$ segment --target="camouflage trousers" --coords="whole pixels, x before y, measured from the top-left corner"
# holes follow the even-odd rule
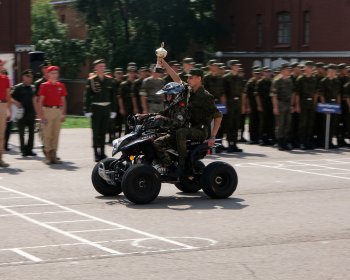
[[[176,136],[173,134],[167,134],[165,135],[160,137],[155,140],[153,144],[157,156],[161,163],[164,167],[169,167],[172,163],[172,161],[167,151],[166,150],[172,147],[175,148],[176,144]]]
[[[182,128],[177,130],[176,133],[176,137],[177,149],[179,156],[179,167],[183,168],[185,167],[187,151],[187,140],[200,141],[204,141],[208,136],[208,130],[205,126],[205,128],[196,128],[192,127],[190,128]]]

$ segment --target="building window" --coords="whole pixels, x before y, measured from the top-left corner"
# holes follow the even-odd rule
[[[257,16],[257,45],[258,47],[262,47],[263,45],[263,15],[259,14]]]
[[[234,46],[235,46],[236,42],[236,29],[235,20],[234,16],[232,16],[230,17],[231,33],[231,45]]]
[[[65,23],[66,19],[66,16],[63,14],[61,14],[60,17],[60,21],[61,23]]]
[[[277,43],[280,44],[290,44],[291,40],[291,16],[289,12],[282,12],[278,14],[278,30]]]
[[[303,44],[305,45],[309,45],[310,35],[310,13],[309,11],[305,11],[303,17]]]

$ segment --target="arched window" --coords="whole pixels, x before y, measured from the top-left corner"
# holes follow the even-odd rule
[[[291,40],[291,16],[289,12],[280,12],[282,13],[278,13],[277,17],[278,21],[278,25],[277,32],[278,30],[277,37],[277,43],[280,44],[290,44]]]

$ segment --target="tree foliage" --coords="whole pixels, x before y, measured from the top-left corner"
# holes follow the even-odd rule
[[[49,0],[38,0],[33,3],[31,12],[32,16],[32,41],[35,45],[39,40],[48,39],[62,39],[66,37],[67,31],[66,26],[58,21],[56,14],[52,6],[49,2]]]
[[[66,26],[58,21],[57,17],[52,5],[49,2],[49,0],[37,0],[32,6],[32,38],[37,50],[45,52],[46,56],[53,64],[61,67],[63,76],[66,78],[76,78],[79,72],[80,66],[84,64],[88,56],[88,52],[86,48],[86,41],[75,39],[68,39]]]
[[[89,28],[89,42],[91,53],[94,58],[99,57],[103,57],[110,61],[112,65],[125,65],[126,62],[132,60],[141,64],[148,63],[155,60],[154,50],[164,41],[167,49],[171,58],[179,58],[187,53],[189,49],[195,47],[202,50],[209,50],[213,45],[214,39],[218,32],[218,26],[214,18],[214,1],[212,0],[131,0],[77,0],[75,3],[77,9],[81,12],[85,14]]]

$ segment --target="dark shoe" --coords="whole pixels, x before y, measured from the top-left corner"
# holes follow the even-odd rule
[[[329,145],[329,149],[338,149],[338,146],[331,143]]]
[[[306,145],[302,144],[300,146],[301,151],[302,150],[307,150],[308,148]]]
[[[244,143],[249,142],[243,137],[241,138],[236,142],[240,143]]]
[[[171,177],[178,178],[184,177],[185,176],[185,172],[183,168],[180,167],[176,167],[178,168],[172,170],[167,174]]]
[[[25,152],[26,153],[22,153],[22,157],[26,157],[30,155],[29,154]]]
[[[239,148],[235,145],[231,145],[231,147],[230,145],[227,151],[229,153],[243,152],[243,150]]]
[[[31,151],[27,153],[27,156],[37,156],[37,154],[32,151]]]
[[[7,146],[6,148],[5,146],[5,151],[11,151],[11,149]]]

